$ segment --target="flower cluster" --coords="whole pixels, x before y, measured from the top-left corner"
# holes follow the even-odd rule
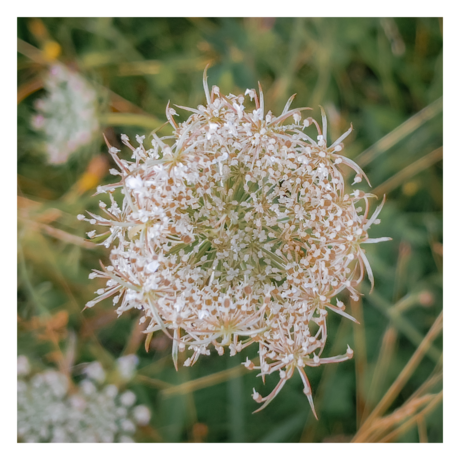
[[[119,315],[132,308],[141,310],[148,341],[153,332],[161,330],[173,339],[172,356],[177,370],[178,352],[191,351],[183,365],[192,366],[200,355],[209,355],[213,348],[221,356],[227,346],[232,356],[255,342],[258,346],[258,360],[244,362],[248,369],[257,369],[262,377],[277,372],[281,380],[266,398],[254,391],[253,398],[267,406],[297,369],[303,381],[305,393],[314,412],[312,393],[305,368],[350,359],[354,353],[349,347],[342,356],[321,357],[327,338],[326,320],[329,310],[352,319],[336,296],[345,289],[353,299],[358,299],[357,287],[366,272],[373,283],[372,271],[361,244],[388,240],[368,238],[369,227],[377,222],[383,202],[369,219],[369,199],[374,195],[358,190],[346,194],[341,168],[344,164],[357,172],[353,184],[367,178],[356,163],[342,155],[343,142],[352,128],[327,147],[327,121],[322,109],[322,128],[313,117],[302,118],[302,112],[309,108],[290,109],[292,96],[279,117],[265,110],[262,90],[248,89],[245,95],[224,96],[216,85],[209,91],[205,73],[204,82],[206,105],[196,109],[176,106],[193,114],[183,123],[175,122],[176,111],[168,104],[166,114],[174,135],[160,138],[153,132],[152,149],[145,146],[145,136],[136,136],[137,146],[133,146],[125,134],[120,139],[131,151],[131,161],[121,158],[118,149],[108,144],[109,152],[118,167],[110,172],[120,178],[116,183],[98,187],[97,194],[108,195],[110,202],[100,201],[103,217],[90,213],[77,218],[107,228],[98,235],[94,229],[87,235],[111,249],[110,264],[90,273],[90,278],[103,278],[107,284],[86,307],[112,296]],[[245,110],[246,95],[254,102],[254,110]],[[317,132],[316,140],[304,132],[311,125]],[[121,191],[123,202],[118,204],[115,195]]]
[[[23,442],[133,442],[132,436],[138,427],[148,424],[150,419],[149,409],[142,405],[135,406],[136,396],[131,391],[127,390],[120,394],[115,385],[104,385],[105,373],[99,362],[90,363],[85,370],[86,376],[77,387],[62,373],[52,369],[30,376],[30,366],[26,356],[18,356],[18,437]],[[120,374],[126,366],[126,362],[119,362]]]
[[[45,139],[45,149],[51,163],[62,163],[67,161],[68,157],[82,147],[88,145],[94,137],[99,128],[99,124],[97,115],[98,105],[97,93],[87,81],[76,72],[60,64],[54,64],[46,76],[44,87],[47,92],[45,97],[36,101],[37,114],[32,118],[32,125],[36,130],[44,133]]]

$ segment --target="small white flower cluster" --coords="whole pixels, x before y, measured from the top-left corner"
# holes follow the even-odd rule
[[[81,381],[78,386],[69,381],[65,375],[55,370],[49,370],[29,376],[30,366],[25,356],[18,356],[18,437],[20,441],[34,443],[41,442],[90,443],[101,442],[134,442],[132,437],[138,426],[148,425],[150,418],[150,410],[144,405],[135,405],[136,397],[134,393],[128,390],[120,394],[115,385],[103,385],[106,375],[99,362],[92,363],[86,367],[86,378]]]
[[[38,113],[32,118],[32,125],[36,130],[44,133],[45,139],[45,149],[51,163],[63,163],[67,161],[68,157],[82,147],[90,143],[99,128],[99,123],[97,114],[98,108],[98,99],[96,91],[81,75],[61,64],[54,64],[46,76],[44,86],[47,93],[45,97],[36,101],[36,109]]]
[[[98,290],[96,299],[87,303],[87,308],[113,295],[119,315],[133,307],[143,311],[140,323],[146,323],[147,341],[154,331],[162,330],[173,339],[172,354],[177,369],[178,352],[191,350],[184,366],[193,365],[201,354],[208,355],[213,347],[221,356],[227,346],[232,356],[253,343],[259,345],[259,363],[245,362],[246,367],[259,370],[261,377],[279,371],[280,381],[272,393],[264,398],[254,392],[254,399],[267,405],[297,369],[304,383],[304,389],[313,410],[312,392],[304,368],[349,359],[353,356],[350,348],[341,356],[321,358],[327,337],[326,318],[329,310],[351,319],[342,302],[332,299],[345,289],[357,300],[359,294],[356,288],[363,278],[365,270],[373,283],[372,271],[361,244],[388,240],[368,238],[368,227],[379,222],[377,218],[383,204],[368,218],[370,194],[357,190],[350,194],[346,192],[340,168],[343,164],[356,170],[355,184],[366,175],[354,162],[340,154],[351,128],[331,145],[327,146],[327,120],[322,110],[322,128],[311,116],[302,121],[301,112],[309,108],[290,110],[291,97],[280,116],[265,112],[263,93],[252,89],[245,92],[256,105],[253,111],[245,111],[245,96],[222,95],[216,85],[209,91],[205,75],[204,83],[207,105],[194,109],[177,106],[193,113],[185,122],[177,124],[173,117],[178,113],[167,104],[166,115],[174,130],[173,136],[160,138],[153,132],[152,149],[144,146],[144,137],[137,136],[138,147],[132,146],[127,136],[122,134],[121,140],[131,151],[131,161],[120,158],[118,149],[109,145],[109,152],[119,168],[111,173],[120,177],[117,183],[97,187],[98,194],[108,194],[111,203],[99,202],[105,217],[89,213],[77,218],[108,228],[104,233],[88,232],[89,238],[98,237],[107,248],[111,247],[110,265],[90,274],[90,278],[104,278],[107,286]],[[312,124],[318,129],[317,141],[303,131]],[[120,206],[113,197],[117,188],[125,196]],[[295,123],[283,124],[292,117]],[[365,211],[357,204],[364,201]]]

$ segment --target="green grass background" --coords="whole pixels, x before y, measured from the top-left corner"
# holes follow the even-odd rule
[[[374,407],[404,367],[442,309],[442,160],[442,59],[442,19],[432,18],[22,18],[18,19],[18,90],[23,95],[18,103],[18,353],[28,355],[37,369],[56,365],[56,345],[64,355],[74,343],[74,365],[99,359],[107,367],[123,353],[135,351],[140,358],[139,377],[132,385],[140,401],[149,406],[153,415],[150,427],[139,434],[138,442],[349,442],[362,421],[363,405]],[[43,89],[27,90],[40,80],[54,57],[79,71],[95,85],[101,97],[101,129],[117,144],[120,134],[146,134],[164,122],[167,102],[193,107],[203,103],[202,74],[207,62],[210,85],[217,84],[223,92],[237,94],[262,83],[268,109],[280,113],[288,97],[297,92],[293,107],[312,106],[315,118],[320,119],[319,103],[328,112],[331,141],[353,124],[354,130],[345,143],[345,154],[362,165],[380,199],[387,194],[380,225],[372,228],[371,237],[390,236],[393,241],[365,247],[377,281],[374,292],[370,295],[368,282],[360,286],[365,298],[356,308],[362,323],[358,327],[336,315],[329,315],[329,336],[325,357],[345,350],[347,342],[356,351],[354,360],[309,370],[319,421],[314,420],[299,377],[291,379],[273,403],[260,413],[252,415],[257,406],[250,396],[253,388],[265,395],[275,386],[276,377],[267,379],[265,388],[255,374],[235,371],[246,355],[202,357],[194,367],[175,371],[170,356],[170,342],[158,333],[148,354],[137,340],[136,313],[127,313],[117,320],[110,299],[83,313],[82,308],[100,286],[87,278],[91,269],[109,258],[104,247],[86,248],[50,234],[43,225],[83,238],[90,226],[76,220],[76,214],[97,209],[98,198],[79,186],[91,160],[101,155],[109,160],[101,134],[91,146],[73,155],[65,165],[48,165],[38,134],[30,126],[35,100],[45,95]],[[435,370],[442,369],[442,337],[438,337],[387,412],[404,404]],[[425,436],[416,425],[394,440],[401,442],[442,442],[442,409],[440,405],[425,418]],[[171,387],[224,371],[203,388],[178,394],[170,391]],[[395,338],[385,366],[378,362],[385,332]],[[100,183],[110,183],[109,162],[99,174]],[[419,302],[421,293],[429,294],[427,302]],[[253,358],[257,351],[251,347],[246,353]]]

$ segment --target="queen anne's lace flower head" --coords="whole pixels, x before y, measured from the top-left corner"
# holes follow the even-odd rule
[[[85,372],[86,376],[79,385],[71,388],[67,376],[55,370],[48,369],[43,372],[28,376],[30,368],[26,357],[20,356],[18,360],[18,438],[25,442],[131,442],[138,426],[148,425],[150,418],[150,410],[144,405],[135,405],[136,397],[133,392],[127,390],[121,393],[115,385],[105,383],[105,373],[100,363],[95,362],[88,365]]]
[[[377,221],[382,204],[369,219],[369,200],[373,195],[357,190],[347,194],[340,169],[344,164],[356,172],[354,184],[368,178],[356,163],[342,155],[343,141],[351,132],[352,128],[327,147],[327,121],[322,109],[322,127],[311,117],[302,119],[302,112],[309,108],[291,109],[292,96],[279,116],[265,110],[262,90],[247,89],[246,93],[256,107],[247,111],[245,95],[223,95],[215,85],[209,92],[205,73],[204,84],[207,105],[195,108],[177,107],[193,113],[183,124],[173,120],[177,113],[168,103],[166,114],[174,135],[160,138],[153,132],[152,149],[145,146],[145,136],[136,136],[137,147],[124,134],[120,139],[131,151],[131,161],[120,158],[118,149],[108,144],[109,152],[119,168],[110,171],[120,179],[116,183],[98,187],[97,193],[108,195],[110,202],[100,201],[105,217],[89,213],[91,218],[77,217],[108,229],[104,233],[88,232],[90,238],[97,237],[110,251],[110,264],[90,273],[90,278],[104,278],[108,283],[86,307],[112,296],[119,315],[132,308],[141,310],[148,342],[154,331],[162,330],[173,339],[172,356],[177,369],[178,353],[191,350],[184,366],[193,365],[200,355],[209,355],[213,348],[221,356],[227,346],[232,356],[254,343],[259,346],[259,362],[243,362],[248,369],[257,369],[262,377],[277,372],[281,379],[270,395],[263,397],[254,391],[253,398],[267,406],[297,369],[304,383],[304,390],[314,412],[312,393],[304,367],[351,359],[353,352],[349,347],[342,356],[322,358],[327,336],[326,320],[329,310],[356,321],[345,310],[344,303],[334,298],[345,289],[352,298],[358,299],[357,287],[366,271],[373,284],[372,271],[361,244],[388,240],[368,238],[368,228]],[[313,139],[303,131],[310,125],[316,126],[317,138]],[[114,197],[117,188],[125,196],[119,205]]]
[[[99,128],[97,113],[98,109],[98,97],[96,92],[89,82],[76,72],[61,64],[54,64],[50,69],[45,79],[44,87],[47,93],[44,97],[36,101],[37,112],[32,121],[33,127],[44,134],[44,147],[51,163],[61,163],[66,162],[70,155],[91,142]]]

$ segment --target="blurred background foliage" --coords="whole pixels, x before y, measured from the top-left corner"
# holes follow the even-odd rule
[[[57,367],[71,375],[79,364],[97,360],[109,368],[117,357],[137,352],[140,362],[132,390],[152,411],[152,421],[137,438],[138,442],[442,442],[442,18],[19,18],[18,31],[18,353],[27,355],[37,368]],[[193,367],[175,371],[170,356],[171,342],[161,332],[154,336],[146,353],[134,311],[117,318],[110,299],[83,313],[83,307],[99,286],[96,280],[88,281],[89,270],[108,259],[108,251],[84,239],[89,226],[75,218],[80,212],[97,210],[98,199],[92,196],[98,183],[110,183],[109,168],[114,167],[102,139],[103,131],[111,143],[120,148],[119,134],[147,134],[164,122],[167,101],[192,108],[203,102],[202,73],[209,62],[209,83],[218,85],[222,92],[237,94],[262,82],[268,109],[280,113],[288,97],[297,92],[293,107],[309,106],[318,120],[320,103],[328,114],[331,140],[336,138],[353,123],[354,130],[346,142],[345,154],[363,166],[379,198],[387,197],[380,224],[370,237],[391,236],[394,241],[366,247],[377,283],[373,293],[365,282],[361,287],[364,296],[360,303],[345,299],[360,326],[338,316],[329,315],[329,339],[324,356],[334,356],[348,344],[356,351],[353,360],[309,370],[319,421],[314,420],[299,379],[292,378],[274,402],[259,414],[250,414],[257,406],[250,396],[253,387],[265,394],[275,383],[267,378],[266,387],[240,364],[246,356],[204,357]],[[47,93],[44,88],[50,68],[60,62],[83,78],[97,91],[97,134],[63,164],[49,164],[43,136],[31,123]],[[78,124],[78,116],[56,115],[69,132]],[[257,350],[250,348],[247,355],[254,357]]]

